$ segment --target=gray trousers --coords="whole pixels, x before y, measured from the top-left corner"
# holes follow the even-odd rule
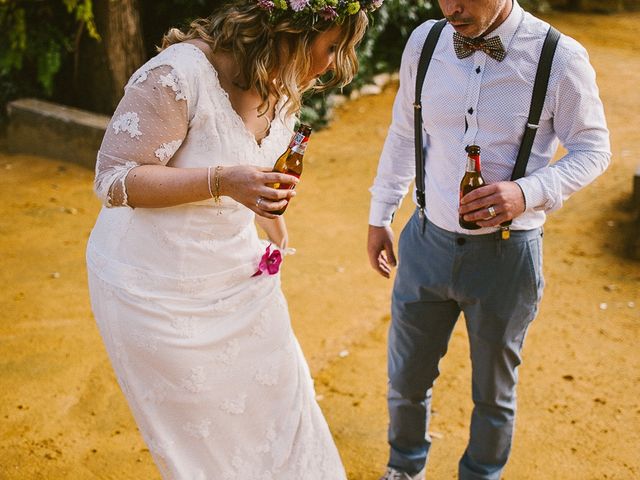
[[[439,374],[439,361],[445,355],[452,330],[462,310],[470,342],[473,408],[469,443],[459,463],[459,478],[463,480],[489,480],[499,479],[511,448],[516,406],[517,367],[521,362],[520,354],[528,326],[536,315],[544,284],[542,273],[542,230],[512,231],[510,240],[501,240],[498,234],[470,236],[448,232],[428,222],[423,233],[419,216],[415,213],[402,232],[398,245],[399,260],[392,298],[392,320],[389,333],[388,360],[389,389],[388,402],[390,421],[388,436],[390,447],[389,466],[414,474],[425,466],[431,442],[428,433],[432,387]]]

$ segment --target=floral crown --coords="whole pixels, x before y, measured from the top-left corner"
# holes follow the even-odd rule
[[[269,12],[272,21],[276,21],[286,16],[292,17],[294,21],[313,25],[318,21],[333,22],[341,23],[347,16],[353,15],[362,10],[367,13],[372,12],[377,9],[383,4],[384,0],[256,0],[257,5],[264,10]]]

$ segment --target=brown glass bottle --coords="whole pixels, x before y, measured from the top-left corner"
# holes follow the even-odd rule
[[[465,148],[467,155],[467,164],[465,173],[460,184],[460,199],[467,194],[476,189],[486,184],[481,174],[480,153],[480,147],[476,145],[470,145]],[[462,214],[459,217],[459,225],[463,228],[471,230],[482,228],[474,222],[464,221]]]
[[[273,171],[290,175],[300,178],[303,167],[303,158],[309,138],[311,134],[312,130],[310,126],[305,124],[300,124],[288,147],[278,159],[273,167]],[[278,183],[271,185],[277,189],[295,189],[295,184]],[[277,211],[272,211],[273,214],[280,215],[286,210],[288,203],[283,208]]]

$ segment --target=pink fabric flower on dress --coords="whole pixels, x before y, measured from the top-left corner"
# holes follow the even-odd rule
[[[262,257],[257,270],[252,276],[258,276],[265,272],[270,275],[278,273],[282,260],[282,256],[281,252],[276,248],[272,253],[269,244],[266,249],[265,253]]]

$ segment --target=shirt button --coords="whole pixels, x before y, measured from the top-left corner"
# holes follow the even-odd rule
[[[465,238],[459,237],[456,239],[456,243],[461,246],[465,244],[466,242]]]
[[[468,109],[468,113],[471,114],[473,114],[474,110],[472,107]]]
[[[475,71],[479,74],[481,71],[481,70],[480,66],[478,66]]]

